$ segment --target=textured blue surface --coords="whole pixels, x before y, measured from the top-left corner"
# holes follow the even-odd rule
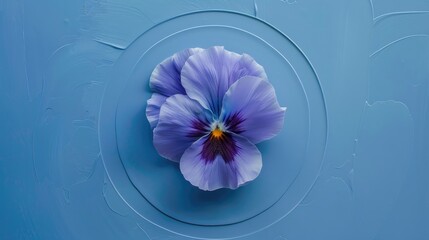
[[[314,239],[399,239],[424,240],[429,238],[429,29],[429,4],[427,0],[393,1],[384,0],[334,1],[299,0],[181,1],[98,0],[54,1],[0,0],[0,187],[0,239],[271,239],[275,240]],[[262,65],[276,90],[280,104],[288,107],[284,129],[276,138],[258,145],[263,155],[264,167],[258,179],[235,191],[202,192],[184,180],[177,165],[158,156],[152,145],[150,128],[144,114],[146,101],[149,97],[148,78],[156,64],[179,50],[190,47],[206,47],[223,44],[227,50],[248,53]]]

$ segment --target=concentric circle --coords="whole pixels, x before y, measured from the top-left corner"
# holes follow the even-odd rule
[[[141,57],[128,81],[125,89],[120,97],[117,109],[116,120],[117,141],[120,157],[131,180],[142,195],[156,208],[170,217],[185,222],[200,225],[223,225],[237,223],[253,217],[269,208],[284,194],[297,175],[303,162],[307,142],[309,125],[307,101],[304,90],[298,78],[285,58],[268,44],[258,37],[240,29],[224,26],[203,25],[178,32],[173,34],[159,42]],[[286,128],[275,138],[264,144],[259,145],[263,156],[264,166],[261,175],[253,182],[236,190],[222,190],[211,192],[202,191],[188,183],[183,177],[178,169],[178,165],[160,158],[152,145],[152,135],[144,113],[147,99],[151,96],[150,92],[142,90],[147,88],[149,76],[157,64],[180,48],[177,43],[184,42],[189,46],[200,46],[207,43],[207,39],[215,39],[219,34],[225,37],[217,39],[213,44],[221,45],[240,53],[245,51],[256,59],[265,68],[270,80],[276,89],[285,89],[279,92],[278,97],[280,104],[288,107]],[[233,41],[241,38],[239,42]],[[200,36],[207,38],[202,40]]]
[[[316,74],[302,52],[284,35],[271,26],[255,18],[238,13],[221,11],[206,11],[182,15],[159,24],[142,35],[125,51],[115,66],[115,71],[104,95],[100,117],[100,141],[103,159],[106,170],[112,183],[125,202],[139,215],[161,227],[183,235],[206,238],[231,238],[261,230],[285,216],[300,202],[316,179],[322,162],[326,140],[326,114],[323,96]],[[240,53],[248,53],[265,68],[270,81],[275,88],[280,104],[288,107],[284,129],[277,137],[257,146],[262,152],[264,166],[260,175],[256,180],[237,190],[222,190],[211,192],[204,192],[190,185],[181,175],[178,165],[159,157],[152,144],[152,133],[145,116],[145,105],[151,94],[148,88],[149,76],[157,64],[167,57],[185,48],[194,47],[207,47],[220,44],[228,50]]]

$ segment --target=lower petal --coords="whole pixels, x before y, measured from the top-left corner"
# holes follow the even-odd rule
[[[177,94],[168,98],[162,106],[160,110],[159,119],[158,123],[153,132],[153,140],[154,146],[160,155],[163,157],[173,161],[179,161],[184,151],[194,142],[198,139],[207,134],[210,130],[211,113],[206,110],[197,102],[184,95]]]
[[[155,92],[147,102],[146,112],[146,116],[149,122],[152,129],[154,129],[156,126],[158,122],[160,109],[163,103],[166,101],[167,97],[164,96],[156,93]]]
[[[226,161],[219,153],[212,159],[204,159],[203,150],[206,142],[210,140],[208,136],[203,137],[191,145],[184,153],[180,161],[180,169],[186,180],[187,180],[193,185],[203,190],[210,191],[222,188],[236,189],[241,185],[247,182],[254,180],[260,173],[262,166],[262,157],[257,147],[245,138],[232,133],[231,137],[236,150],[233,156],[233,161]]]
[[[279,133],[283,127],[284,121],[284,117],[286,108],[280,107],[273,86],[267,80],[254,77],[246,76],[235,82],[229,89],[225,95],[223,102],[221,120],[225,123],[227,130],[237,133],[245,137],[253,143],[258,143],[270,139]]]

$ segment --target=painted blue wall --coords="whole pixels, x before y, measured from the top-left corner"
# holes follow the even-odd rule
[[[0,239],[201,239],[222,238],[291,240],[300,239],[401,239],[420,240],[429,239],[429,70],[429,3],[425,0],[396,1],[386,0],[343,1],[291,0],[186,1],[96,0],[56,1],[0,0]],[[257,180],[236,191],[201,192],[184,181],[177,166],[157,156],[151,144],[151,132],[144,115],[145,102],[150,95],[147,85],[150,73],[159,61],[186,47],[207,47],[212,45],[223,45],[229,50],[249,53],[264,66],[282,105],[288,107],[284,130],[276,139],[260,145],[264,161],[263,171]]]

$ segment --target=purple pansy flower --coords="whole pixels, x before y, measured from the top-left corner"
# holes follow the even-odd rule
[[[153,143],[159,154],[163,157],[176,162],[180,162],[180,170],[187,181],[203,190],[211,191],[221,188],[235,189],[241,185],[256,178],[260,173],[262,166],[262,157],[255,144],[269,139],[278,134],[283,127],[285,108],[280,107],[273,88],[267,79],[264,69],[253,58],[246,54],[241,55],[226,50],[222,47],[217,46],[206,49],[196,48],[187,49],[177,53],[157,65],[150,78],[150,85],[153,95],[148,101],[146,112],[147,117],[153,130]]]

